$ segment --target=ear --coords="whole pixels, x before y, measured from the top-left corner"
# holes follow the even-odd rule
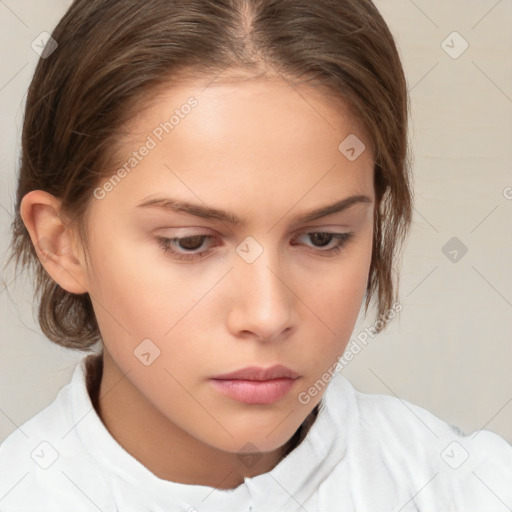
[[[60,201],[54,196],[41,190],[34,190],[24,196],[20,206],[20,213],[23,221],[29,233],[39,259],[52,279],[68,292],[76,294],[87,293],[87,277],[82,251],[80,251],[76,242],[75,234],[60,215]]]

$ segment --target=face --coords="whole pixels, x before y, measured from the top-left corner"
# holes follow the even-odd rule
[[[129,133],[120,155],[127,165],[114,176],[101,182],[88,211],[89,257],[86,263],[87,283],[108,356],[138,392],[169,423],[209,446],[233,453],[243,450],[247,443],[265,453],[286,443],[326,391],[307,392],[341,355],[352,333],[364,296],[371,260],[374,210],[373,159],[367,138],[345,108],[319,89],[292,88],[282,81],[257,79],[223,82],[190,82],[170,87],[128,126]],[[268,368],[280,364],[293,371],[296,378],[258,384],[231,380],[213,381],[214,377],[248,367]],[[338,147],[352,133],[367,145],[356,160],[348,158]],[[314,216],[307,214],[355,196],[359,197],[343,209]]]

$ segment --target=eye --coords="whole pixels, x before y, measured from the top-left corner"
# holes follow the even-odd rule
[[[157,236],[156,239],[161,247],[164,251],[164,253],[171,252],[174,258],[181,260],[192,260],[203,257],[211,251],[209,250],[198,253],[185,253],[178,251],[173,247],[179,246],[186,251],[195,251],[202,247],[205,240],[214,239],[215,237],[207,235],[195,235],[179,238],[168,238]]]
[[[199,234],[185,237],[168,238],[159,236],[155,237],[159,245],[165,253],[171,253],[173,259],[191,261],[204,258],[212,251],[211,247],[200,252],[193,252],[200,250],[206,240],[213,240],[217,237]],[[353,237],[354,233],[337,233],[322,231],[317,232],[311,232],[300,235],[309,237],[313,242],[313,246],[308,246],[318,250],[314,251],[327,256],[339,253],[349,241]],[[301,245],[296,243],[292,243],[292,245]]]
[[[323,231],[318,232],[311,232],[300,235],[309,237],[313,243],[313,248],[318,249],[320,253],[336,254],[340,252],[349,241],[353,237],[354,233],[338,233]],[[325,247],[329,247],[326,250]]]

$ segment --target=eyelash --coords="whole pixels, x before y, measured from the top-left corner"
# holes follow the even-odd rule
[[[177,238],[155,237],[159,245],[165,253],[169,252],[172,253],[174,258],[180,260],[192,261],[204,258],[211,252],[211,248],[200,253],[188,254],[181,253],[172,249],[172,246],[182,241],[196,238],[200,238],[205,240],[210,239],[214,239],[215,237],[208,235],[192,235],[187,237]],[[308,232],[302,234],[309,235],[329,235],[333,237],[333,239],[337,240],[337,244],[333,248],[325,250],[319,250],[318,253],[327,253],[328,256],[333,256],[339,254],[352,238],[355,233],[335,233],[323,231],[318,231],[316,232]]]

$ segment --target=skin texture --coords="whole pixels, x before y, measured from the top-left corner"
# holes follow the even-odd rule
[[[100,390],[100,418],[117,441],[158,477],[176,482],[234,488],[246,477],[269,471],[282,459],[281,449],[324,395],[325,389],[303,405],[298,399],[344,352],[361,307],[371,261],[374,210],[373,159],[366,137],[349,111],[321,90],[301,86],[294,89],[281,80],[255,80],[195,81],[171,86],[133,120],[117,156],[126,162],[151,136],[158,143],[134,168],[101,199],[92,198],[86,217],[89,240],[87,259],[75,233],[58,216],[60,200],[40,190],[25,195],[21,213],[36,248],[45,249],[42,239],[54,250],[38,253],[51,277],[69,292],[90,293],[104,342],[104,372]],[[287,396],[269,405],[245,404],[219,394],[207,379],[254,364],[266,368],[279,362],[300,374]],[[238,226],[155,208],[136,208],[141,201],[157,197],[171,197],[232,212],[247,222]],[[371,202],[356,204],[344,211],[306,223],[296,222],[298,215],[354,195],[367,195]],[[180,237],[203,234],[215,238],[172,247],[179,252],[208,253],[195,261],[179,260],[160,246],[155,236]],[[152,132],[193,96],[198,104],[160,142]],[[354,161],[349,161],[337,147],[350,134],[356,134],[368,148]],[[355,233],[338,254],[324,252],[336,245],[336,238],[318,239],[308,234],[324,230],[336,233]],[[161,352],[148,366],[142,363],[133,353],[146,338]],[[250,264],[235,249],[250,236],[264,252]],[[258,451],[258,462],[248,468],[239,454]]]

